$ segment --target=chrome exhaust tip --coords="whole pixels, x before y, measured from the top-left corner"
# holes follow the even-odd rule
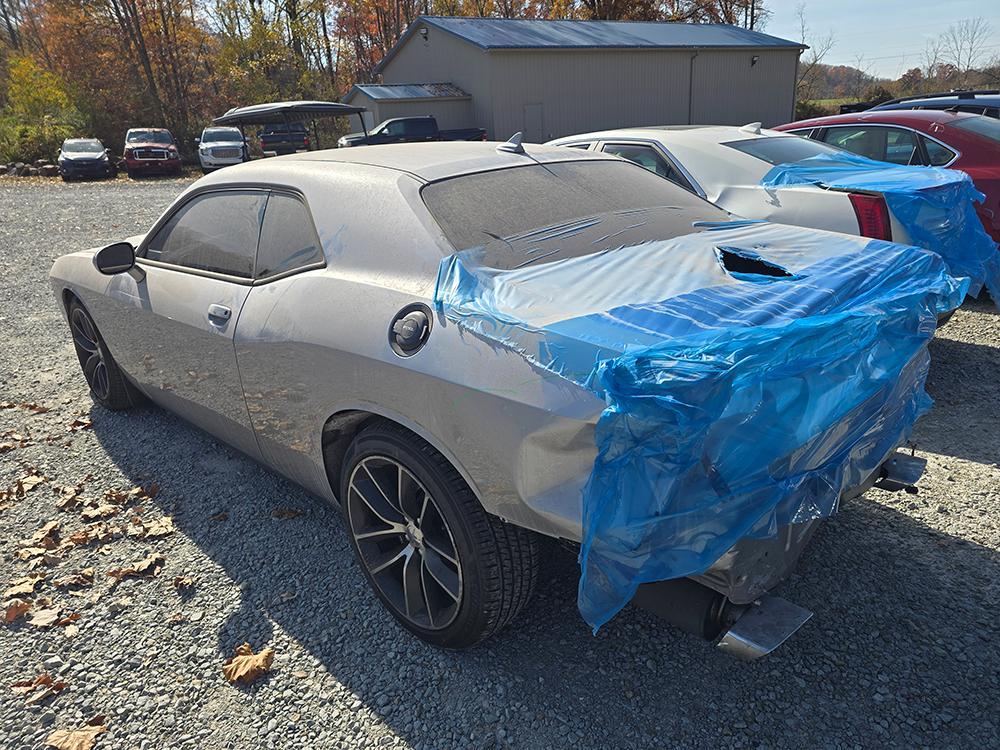
[[[765,595],[746,608],[742,615],[722,636],[716,645],[729,655],[744,661],[752,661],[765,656],[775,650],[811,618],[813,613],[780,597]]]

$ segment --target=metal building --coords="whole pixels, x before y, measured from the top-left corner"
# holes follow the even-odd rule
[[[760,120],[766,127],[793,120],[795,83],[802,44],[728,25],[642,22],[501,19],[454,17],[421,17],[414,21],[377,67],[382,85],[355,85],[345,101],[370,107],[373,123],[392,117],[433,114],[442,128],[482,127],[492,139],[504,139],[521,130],[528,142],[539,142],[569,134],[618,127],[673,124],[743,124]]]

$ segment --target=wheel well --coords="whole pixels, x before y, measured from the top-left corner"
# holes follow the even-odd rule
[[[67,288],[63,290],[62,295],[62,299],[64,307],[67,311],[71,302],[75,300],[82,303],[74,292]]]
[[[333,414],[324,425],[322,433],[322,445],[325,470],[333,493],[339,500],[340,486],[340,477],[344,455],[356,435],[367,425],[384,418],[373,413],[360,410],[350,410]]]

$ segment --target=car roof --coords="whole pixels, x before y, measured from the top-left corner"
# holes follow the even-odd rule
[[[789,123],[778,127],[782,130],[794,128],[796,129],[841,124],[853,124],[867,122],[904,125],[920,129],[935,123],[947,125],[964,118],[980,116],[976,114],[933,109],[916,110],[908,109],[892,109],[878,110],[873,109],[860,112],[827,116]]]
[[[921,106],[938,105],[943,108],[960,105],[1000,106],[1000,93],[995,91],[991,92],[979,91],[981,92],[953,92],[945,94],[931,95],[920,97],[907,97],[900,100],[891,101],[877,105],[872,109],[891,109]]]
[[[653,126],[599,131],[557,139],[551,144],[565,144],[587,140],[642,139],[661,143],[708,195],[710,200],[727,184],[756,184],[773,166],[757,157],[737,149],[719,148],[723,144],[769,137],[798,137],[791,134],[768,129],[757,130],[747,126],[713,126],[682,125],[678,126]]]
[[[458,175],[538,163],[579,160],[617,160],[613,155],[572,150],[558,147],[524,144],[525,153],[519,154],[496,150],[499,143],[454,141],[379,145],[324,150],[293,154],[265,160],[276,168],[293,171],[297,165],[335,164],[354,164],[405,172],[425,181],[432,181]]]
[[[777,131],[762,128],[758,133],[747,126],[699,125],[669,125],[667,126],[649,126],[606,130],[564,137],[549,143],[567,143],[579,140],[605,140],[617,137],[627,137],[660,140],[673,143],[704,144],[715,144],[773,136],[788,136]]]

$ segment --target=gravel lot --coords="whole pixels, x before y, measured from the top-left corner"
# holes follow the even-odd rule
[[[788,747],[1000,747],[1000,659],[997,604],[1000,575],[1000,315],[982,303],[968,302],[934,341],[930,390],[938,404],[916,429],[917,451],[931,462],[918,495],[871,492],[824,525],[782,595],[816,612],[814,618],[776,654],[755,664],[741,664],[640,611],[626,610],[594,638],[575,610],[575,560],[557,553],[536,597],[513,629],[471,653],[441,653],[409,637],[381,610],[356,567],[337,511],[159,409],[115,415],[92,405],[46,276],[57,255],[143,231],[187,182],[183,180],[76,184],[0,178],[0,384],[0,401],[44,405],[45,414],[22,407],[0,409],[0,442],[29,443],[0,454],[0,491],[37,469],[48,479],[19,497],[0,499],[0,587],[31,572],[16,552],[45,522],[57,520],[64,540],[83,526],[80,509],[58,510],[55,487],[83,484],[81,501],[155,482],[159,494],[132,501],[147,523],[170,514],[177,531],[156,539],[128,536],[75,548],[38,570],[48,575],[35,592],[82,616],[72,627],[38,627],[21,620],[0,629],[0,747],[40,747],[53,729],[79,727],[96,714],[104,714],[109,731],[97,738],[96,748],[299,748]],[[221,663],[243,642],[276,649],[273,672],[250,687],[233,687],[222,678]],[[31,706],[7,686],[45,671],[69,683],[64,692]],[[156,552],[166,559],[158,577],[115,582],[106,573]],[[88,567],[96,569],[94,583],[75,590],[55,587],[53,580]],[[187,575],[196,579],[190,593],[177,593],[172,579]],[[92,421],[92,428],[69,431],[78,415]],[[302,510],[297,518],[275,518],[275,509]],[[132,510],[110,520],[125,524]]]

